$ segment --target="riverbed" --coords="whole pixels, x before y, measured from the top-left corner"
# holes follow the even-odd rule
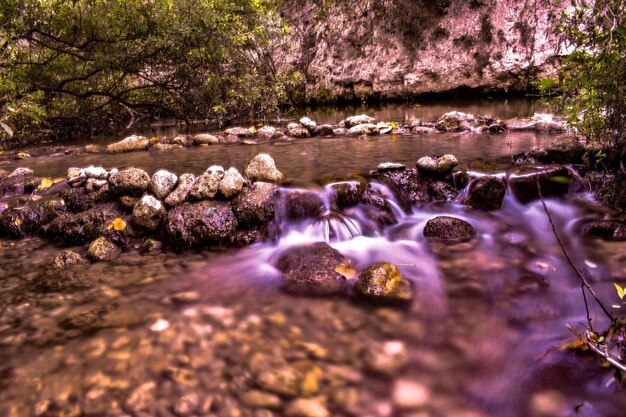
[[[32,285],[50,275],[50,262],[62,249],[43,239],[0,240],[0,416],[10,416],[414,416],[518,417],[527,416],[623,416],[626,405],[625,389],[614,380],[614,372],[592,357],[563,348],[576,339],[565,325],[581,329],[586,320],[579,279],[564,258],[540,200],[522,204],[508,192],[500,210],[489,212],[470,209],[456,201],[422,204],[405,211],[383,185],[376,185],[396,212],[397,223],[381,227],[369,224],[361,210],[349,209],[297,223],[278,218],[280,233],[274,240],[241,248],[203,249],[142,255],[130,250],[111,263],[89,263],[63,273],[68,285],[52,289]],[[416,158],[427,155],[455,154],[462,170],[506,176],[512,154],[550,143],[557,135],[525,132],[502,134],[385,135],[363,139],[340,137],[247,145],[213,145],[209,147],[115,155],[91,154],[47,156],[8,163],[1,168],[30,167],[40,176],[63,177],[70,166],[139,167],[151,173],[163,167],[177,173],[200,173],[214,163],[243,169],[247,161],[260,152],[270,153],[287,179],[281,187],[313,190],[327,200],[331,182],[365,176],[381,162],[392,161],[414,166]],[[349,267],[357,272],[378,261],[394,263],[413,286],[416,297],[406,306],[376,306],[348,295],[328,298],[295,297],[280,291],[281,273],[273,266],[278,256],[293,245],[325,241],[354,262]],[[583,225],[607,213],[583,187],[564,196],[545,199],[558,233],[576,264],[590,279],[599,297],[619,304],[612,282],[625,283],[625,242],[607,242],[582,236]],[[537,102],[497,100],[481,103],[442,103],[362,109],[317,110],[307,113],[322,122],[336,123],[347,115],[365,112],[387,121],[431,120],[450,110],[465,110],[501,118],[526,117],[543,110]],[[426,220],[445,213],[472,223],[478,234],[470,241],[453,243],[431,242],[422,235]],[[602,312],[591,304],[593,323],[602,328]]]

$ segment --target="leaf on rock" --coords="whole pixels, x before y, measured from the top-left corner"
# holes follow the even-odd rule
[[[49,188],[54,184],[52,180],[49,178],[43,178],[37,188],[38,191],[41,191]]]
[[[335,271],[346,278],[348,280],[355,279],[357,276],[357,272],[353,267],[352,262],[349,260],[345,260],[340,263],[340,264],[336,266]]]
[[[112,229],[116,231],[122,231],[126,229],[126,223],[123,219],[119,218],[117,218],[113,220],[108,224],[108,230]]]
[[[617,291],[617,293],[620,299],[623,300],[626,295],[626,290],[617,284],[615,282],[614,285]]]

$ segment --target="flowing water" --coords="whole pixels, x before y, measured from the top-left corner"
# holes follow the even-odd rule
[[[327,204],[319,218],[296,222],[279,217],[274,221],[280,233],[276,240],[239,249],[203,250],[140,256],[128,252],[112,263],[88,264],[62,273],[71,286],[44,292],[35,284],[51,274],[50,261],[60,250],[44,240],[0,241],[0,415],[5,416],[216,416],[327,415],[295,413],[292,397],[310,397],[316,405],[324,404],[332,416],[601,416],[626,416],[626,396],[610,371],[593,358],[560,348],[575,339],[565,325],[581,328],[586,319],[580,284],[561,252],[540,201],[522,205],[508,192],[502,209],[491,213],[468,209],[456,202],[425,204],[404,212],[384,184],[370,183],[387,201],[399,222],[384,227],[373,221],[361,206],[341,211],[332,205],[332,181],[365,174],[382,161],[397,161],[412,165],[419,156],[452,152],[466,169],[504,173],[501,157],[552,141],[554,136],[529,134],[487,135],[444,134],[427,136],[383,136],[362,141],[348,138],[310,139],[285,144],[244,145],[120,155],[86,155],[35,158],[10,165],[30,166],[41,176],[62,176],[69,165],[138,166],[153,172],[160,167],[179,172],[201,172],[214,162],[243,169],[245,161],[261,151],[270,152],[288,179],[282,194],[298,189],[314,190]],[[349,297],[325,298],[293,297],[280,292],[280,273],[272,266],[279,255],[294,244],[325,241],[351,259],[356,272],[379,260],[395,264],[414,285],[415,299],[406,307],[376,307]],[[626,272],[625,243],[583,239],[581,229],[589,219],[603,217],[602,209],[584,192],[546,200],[558,232],[578,267],[587,274],[600,298],[617,302],[612,282],[622,282]],[[483,105],[471,104],[372,109],[383,119],[434,118],[448,110],[469,108],[501,117],[520,117],[537,110],[526,101],[514,109],[502,101]],[[478,236],[469,242],[447,244],[425,240],[422,231],[427,220],[445,213],[471,222]],[[258,388],[271,391],[262,375],[283,370],[278,398],[259,400]],[[328,122],[338,122],[344,115],[340,112],[313,115]],[[591,304],[593,323],[602,328],[602,314]],[[295,393],[284,388],[295,384]]]

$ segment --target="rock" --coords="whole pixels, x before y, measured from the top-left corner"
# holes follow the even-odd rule
[[[20,167],[15,169],[7,176],[7,178],[24,177],[31,177],[34,175],[34,171],[32,169],[24,167]]]
[[[105,153],[106,151],[106,147],[98,145],[93,144],[89,144],[84,147],[84,151],[89,154],[98,154]]]
[[[376,124],[376,126],[380,134],[387,134],[392,132],[393,128],[392,126],[388,124],[383,122],[380,122]]]
[[[236,168],[232,167],[225,172],[223,177],[219,184],[218,189],[221,194],[225,197],[229,199],[234,197],[242,190],[245,180]]]
[[[112,153],[118,153],[136,151],[146,150],[148,147],[150,142],[146,137],[142,136],[134,135],[127,137],[121,141],[111,144],[106,147],[107,152]]]
[[[240,138],[245,137],[253,137],[255,134],[255,130],[247,128],[239,127],[234,127],[232,128],[227,129],[223,132],[227,135],[232,135],[236,136]]]
[[[539,198],[539,187],[543,197],[561,196],[567,193],[569,189],[570,177],[570,173],[565,167],[558,165],[548,165],[544,166],[524,166],[510,170],[507,174],[508,185],[512,193],[520,202],[525,204]]]
[[[160,200],[165,199],[171,192],[175,188],[178,181],[178,177],[174,174],[166,170],[162,169],[153,174],[149,184],[149,190]]]
[[[300,124],[311,132],[312,132],[316,129],[317,125],[317,123],[309,118],[308,117],[304,117],[299,120]]]
[[[394,376],[408,363],[408,350],[406,344],[399,340],[391,340],[380,343],[376,343],[368,345],[364,354],[364,362],[367,369],[372,372],[388,376]]]
[[[382,262],[370,266],[360,274],[357,282],[355,288],[356,293],[372,301],[384,303],[407,302],[411,300],[413,293],[411,283],[401,275],[395,266],[388,263]]]
[[[551,163],[560,163],[564,164],[571,163],[577,163],[581,161],[581,159],[585,152],[585,148],[580,142],[578,138],[568,136],[557,139],[545,148],[545,158],[539,160],[542,162]]]
[[[242,191],[232,202],[233,210],[239,224],[245,227],[251,227],[265,224],[274,218],[275,210],[275,200],[277,188],[274,184],[262,182],[255,182],[252,186]]]
[[[275,265],[283,274],[283,289],[288,292],[297,295],[321,296],[337,294],[343,292],[347,288],[346,279],[335,270],[344,261],[344,257],[336,250],[325,243],[317,243],[290,247],[280,256]]]
[[[306,399],[302,398],[294,400],[288,404],[285,410],[285,417],[330,417],[330,413],[323,398],[318,397],[316,398],[310,398]]]
[[[132,196],[122,196],[118,198],[118,201],[121,207],[127,210],[128,210],[132,211],[136,205],[140,200],[140,198]]]
[[[318,193],[310,191],[295,191],[293,192],[289,192],[285,197],[285,213],[287,218],[291,220],[298,220],[310,218],[317,218],[323,214],[325,208],[325,204],[323,198]]]
[[[142,244],[140,248],[140,253],[143,254],[155,254],[161,252],[163,248],[163,244],[161,241],[150,238],[148,238],[142,242]]]
[[[22,208],[7,208],[0,213],[0,237],[7,237],[13,239],[20,239],[29,235],[36,233],[41,223],[41,207],[32,208],[28,207],[24,207]]]
[[[196,179],[194,175],[186,173],[181,175],[178,180],[177,186],[167,197],[164,201],[168,207],[174,207],[182,203],[186,200],[188,195],[194,184]]]
[[[316,127],[313,131],[314,135],[321,136],[333,136],[334,134],[334,130],[333,126],[326,124],[322,125],[320,125]]]
[[[210,134],[198,134],[193,137],[193,143],[196,145],[206,144],[210,145],[217,144],[219,143],[219,139],[215,136]]]
[[[415,134],[429,134],[436,133],[437,129],[427,126],[413,126],[411,129],[410,133]]]
[[[380,163],[377,167],[376,171],[379,172],[389,171],[394,170],[402,170],[406,169],[406,165],[398,163],[390,162],[386,162],[384,163]]]
[[[256,133],[258,138],[261,140],[268,141],[274,139],[277,133],[277,129],[271,126],[264,126],[259,129],[258,129]]]
[[[417,381],[402,378],[395,380],[393,387],[392,396],[394,405],[401,409],[415,409],[423,407],[429,404],[431,397],[430,391],[427,386]]]
[[[93,193],[99,190],[108,185],[108,182],[105,180],[101,180],[90,178],[89,178],[85,184],[85,191],[88,193]]]
[[[506,192],[506,185],[504,181],[494,176],[483,176],[471,182],[468,189],[467,196],[463,203],[475,209],[490,210],[500,209]]]
[[[221,181],[223,179],[225,172],[223,166],[219,165],[212,165],[206,169],[205,173],[215,176]]]
[[[261,391],[257,390],[253,390],[242,393],[239,397],[240,401],[245,405],[252,408],[263,408],[276,409],[281,407],[281,399],[276,395]]]
[[[612,220],[600,220],[586,225],[583,230],[583,234],[588,236],[599,237],[611,241],[622,241],[626,240],[626,225],[620,222]]]
[[[474,115],[460,112],[456,111],[452,111],[447,113],[440,117],[436,123],[435,127],[437,130],[446,132],[451,131],[469,131],[473,126],[477,125],[477,121]]]
[[[363,115],[358,115],[349,117],[340,123],[340,125],[342,125],[349,129],[355,126],[363,124],[372,124],[376,123],[376,120],[372,117],[362,114]]]
[[[470,239],[476,235],[476,230],[468,222],[454,217],[446,216],[438,216],[427,221],[423,233],[425,237],[432,239],[457,241]]]
[[[188,197],[191,201],[199,201],[214,198],[218,190],[220,179],[220,173],[216,172],[205,172],[205,173],[196,178],[189,192]],[[223,176],[223,169],[221,173]]]
[[[187,135],[178,135],[171,139],[171,143],[174,144],[182,146],[180,147],[185,147],[189,146],[193,143],[193,139],[189,136]]]
[[[29,153],[25,152],[17,152],[19,153],[15,154],[14,159],[18,160],[22,160],[31,158],[31,156]]]
[[[121,249],[107,238],[105,237],[99,237],[90,244],[88,248],[87,255],[88,258],[93,261],[108,261],[116,259],[121,253]]]
[[[121,196],[122,195],[140,196],[148,189],[150,182],[150,177],[145,171],[135,168],[128,168],[120,171],[111,173],[109,177],[109,184],[110,190],[113,195]]]
[[[42,234],[55,240],[67,245],[79,245],[96,238],[107,233],[107,226],[109,222],[118,217],[122,217],[122,213],[118,211],[116,203],[103,203],[80,213],[63,213],[49,223],[43,225],[41,229]]]
[[[437,177],[442,178],[449,174],[458,164],[458,161],[454,155],[448,154],[439,157],[426,156],[417,160],[416,167],[420,174],[436,176]]]
[[[82,172],[88,178],[90,178],[98,180],[105,180],[109,177],[109,172],[105,169],[102,167],[96,167],[92,165],[88,167],[83,169]],[[69,174],[69,169],[68,172]]]
[[[64,268],[70,266],[81,264],[85,262],[84,258],[79,254],[71,250],[64,250],[56,256],[53,260],[52,264],[54,268]]]
[[[297,127],[288,128],[287,132],[286,130],[286,135],[293,138],[307,138],[311,136],[311,132],[306,128],[301,126],[297,126]]]
[[[531,131],[539,133],[563,133],[567,131],[567,128],[562,119],[553,115],[547,114],[535,114],[532,118],[507,120],[505,124],[506,124],[508,130],[513,132],[526,131]]]
[[[161,201],[152,196],[153,195],[145,194],[135,206],[132,213],[132,223],[136,226],[148,231],[155,231],[161,224],[166,212],[165,208]]]
[[[186,248],[200,245],[206,243],[219,243],[227,240],[232,236],[236,229],[237,225],[237,220],[229,204],[224,202],[212,201],[204,201],[197,203],[180,205],[169,211],[166,218],[165,225],[165,231],[170,241],[178,248]]]
[[[373,124],[360,124],[350,128],[347,133],[348,136],[359,136],[364,135],[368,136],[381,134],[377,126]]]
[[[338,208],[341,210],[355,206],[361,203],[368,186],[367,182],[360,180],[354,181],[347,181],[335,183],[331,185],[332,194],[333,199]]]
[[[333,135],[336,136],[347,136],[348,132],[348,129],[346,128],[337,128],[333,130]]]
[[[269,154],[261,153],[253,158],[246,167],[244,171],[244,176],[252,181],[271,182],[278,182],[283,180],[284,176],[281,172],[277,170],[274,160]]]
[[[218,139],[220,144],[237,144],[242,142],[241,138],[236,135],[232,134],[226,134],[228,135],[219,136]]]
[[[87,193],[87,190],[82,188],[72,188],[64,190],[60,193],[60,195],[69,211],[76,212],[81,212],[92,208],[99,204],[111,201],[113,198],[108,185],[105,185],[96,191],[91,193]]]
[[[287,397],[295,397],[299,395],[300,391],[300,376],[298,372],[291,367],[285,366],[273,367],[260,372],[255,379],[256,383],[261,389]]]
[[[152,145],[151,149],[155,151],[167,151],[177,149],[181,149],[184,147],[178,144],[174,144],[160,143],[160,142]]]

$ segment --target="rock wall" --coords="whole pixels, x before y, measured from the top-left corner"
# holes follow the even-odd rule
[[[552,32],[560,11],[543,0],[285,0],[282,6],[282,15],[292,29],[291,36],[298,52],[293,58],[294,65],[302,74],[306,83],[306,99],[312,101],[326,101],[377,97],[390,99],[422,94],[443,93],[461,89],[506,92],[527,90],[531,80],[554,73],[559,63],[558,39]]]

